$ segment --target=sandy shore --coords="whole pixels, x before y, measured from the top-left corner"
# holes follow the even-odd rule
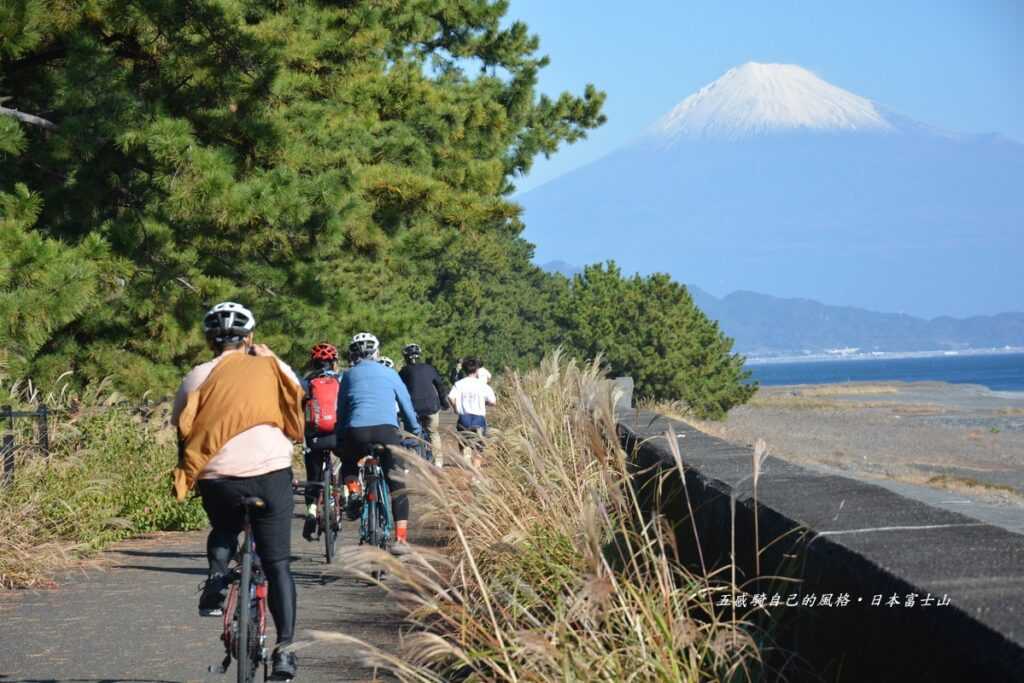
[[[951,490],[1007,505],[1024,505],[1024,393],[993,392],[985,387],[934,382],[918,383],[889,382],[763,387],[749,404],[733,410],[724,423],[699,423],[699,428],[733,442],[748,443],[764,437],[773,455],[795,462],[841,470],[857,476],[894,480]]]

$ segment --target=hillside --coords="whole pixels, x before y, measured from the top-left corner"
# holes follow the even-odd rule
[[[785,299],[747,291],[734,292],[722,298],[717,298],[690,284],[689,289],[697,305],[720,324],[723,330],[736,341],[736,349],[745,354],[758,355],[808,351],[815,352],[838,348],[857,347],[864,351],[890,351],[958,350],[1010,346],[1024,346],[1024,312],[962,318],[942,317],[926,319],[895,313],[881,313],[853,307],[831,306],[807,299]]]

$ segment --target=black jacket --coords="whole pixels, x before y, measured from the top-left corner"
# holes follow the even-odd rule
[[[411,396],[414,408],[417,414],[432,414],[448,408],[447,387],[437,370],[431,364],[418,362],[405,365],[399,373]]]

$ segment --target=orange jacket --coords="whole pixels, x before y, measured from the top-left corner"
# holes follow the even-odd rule
[[[194,488],[199,475],[209,462],[231,438],[257,425],[271,425],[281,429],[293,442],[303,439],[304,419],[302,410],[303,390],[283,372],[275,358],[253,356],[243,353],[234,353],[220,360],[203,384],[188,395],[187,402],[178,419],[178,430],[183,446],[180,452],[178,465],[173,472],[173,492],[178,500],[184,500],[188,492]]]

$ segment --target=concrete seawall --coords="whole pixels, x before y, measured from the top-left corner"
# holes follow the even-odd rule
[[[737,605],[737,614],[747,612],[751,601],[765,599],[773,618],[765,620],[782,652],[768,653],[769,679],[841,681],[1024,681],[1024,536],[912,500],[870,483],[814,472],[769,456],[763,463],[757,494],[757,514],[761,575],[776,578],[756,580],[752,450],[710,437],[682,423],[645,411],[621,409],[619,421],[623,441],[636,458],[638,484],[650,509],[659,509],[674,523],[679,546],[687,564],[712,570],[728,565],[735,533],[737,580],[746,593],[746,606]],[[675,431],[685,467],[685,491],[664,433],[670,428]]]

